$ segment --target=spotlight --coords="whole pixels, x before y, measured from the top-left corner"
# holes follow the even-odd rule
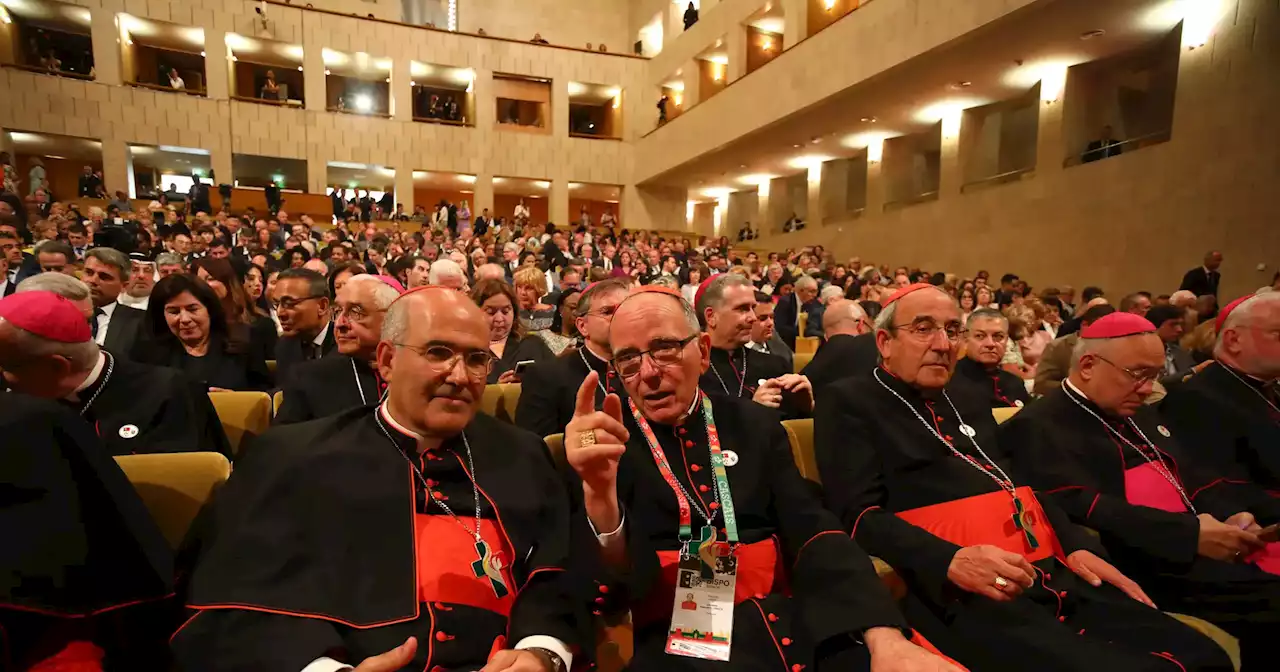
[[[356,110],[362,113],[368,113],[372,111],[373,107],[373,102],[371,98],[368,94],[359,94],[354,97],[353,103]]]

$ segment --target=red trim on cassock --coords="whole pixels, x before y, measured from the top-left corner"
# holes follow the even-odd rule
[[[1097,503],[1100,498],[1100,493],[1097,493],[1092,501],[1086,514],[1086,520],[1090,518],[1095,507]]]
[[[800,555],[802,555],[804,551],[810,543],[820,537],[828,535],[838,535],[843,536],[843,533],[835,530],[830,530],[826,531],[820,532],[813,536],[803,544],[800,550],[797,554],[795,562],[798,564]]]
[[[204,612],[198,611],[186,619],[170,636],[168,641],[172,643],[179,633],[199,616]]]
[[[968,672],[968,669],[956,661],[950,658],[940,651],[922,635],[915,630],[911,630],[911,634],[910,641],[918,646],[948,662],[962,672]]]
[[[780,547],[776,538],[771,538],[751,544],[739,544],[734,551],[737,557],[737,580],[735,586],[735,604],[763,595],[785,590],[785,581],[779,571],[783,564]],[[668,620],[673,603],[679,562],[679,550],[657,552],[660,568],[660,582],[633,611],[633,618],[636,624]]]
[[[1178,668],[1182,670],[1182,672],[1186,672],[1186,668],[1171,654],[1167,652],[1149,652],[1153,655],[1162,658],[1171,662],[1178,666]]]
[[[1077,489],[1087,489],[1083,486],[1075,485],[1069,485],[1067,486],[1062,486],[1057,488],[1041,491],[1045,494],[1055,494],[1061,492]]]
[[[1245,481],[1229,479],[1224,477],[1220,477],[1196,490],[1190,494],[1190,498],[1193,500],[1202,492],[1218,484],[1249,484],[1249,482]]]
[[[789,669],[788,661],[775,633],[773,631],[763,607],[760,605],[758,600],[752,599],[748,601],[756,607],[760,615],[762,621],[767,631],[777,650],[783,664],[784,669]]]
[[[865,516],[869,511],[882,508],[877,505],[865,508],[862,512],[860,512],[854,523],[853,528],[850,534],[851,538],[856,538],[856,530],[863,516]]]
[[[170,593],[162,596],[133,600],[84,613],[67,613],[20,605],[5,603],[0,603],[0,609],[37,614],[50,617],[68,619],[75,619],[90,618],[113,611],[137,605],[160,601],[174,597],[175,593]]]
[[[1035,550],[1030,549],[1023,534],[1013,522],[1014,507],[1009,493],[1003,490],[899,512],[896,516],[958,546],[994,545],[1007,551],[1019,554],[1032,563],[1053,556],[1065,563],[1065,555],[1048,520],[1030,487],[1021,486],[1016,489],[1039,545]]]

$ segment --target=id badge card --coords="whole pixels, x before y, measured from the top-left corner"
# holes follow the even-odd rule
[[[695,658],[720,661],[729,661],[735,602],[736,568],[737,558],[722,544],[717,544],[719,552],[710,578],[705,578],[701,560],[696,554],[680,561],[678,569],[673,609],[665,653]]]

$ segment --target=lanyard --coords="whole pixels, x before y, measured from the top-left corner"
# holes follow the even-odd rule
[[[710,459],[716,487],[717,501],[722,512],[728,542],[732,545],[738,542],[736,516],[717,430],[709,398],[699,391],[710,451]],[[650,450],[658,470],[676,497],[680,513],[679,528],[679,538],[684,550],[692,539],[692,506],[688,493],[676,477],[651,427],[635,405],[633,400],[628,399],[629,406]],[[710,528],[716,513],[715,507],[706,513],[699,507],[698,512]]]

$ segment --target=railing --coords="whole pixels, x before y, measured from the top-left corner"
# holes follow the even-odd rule
[[[373,111],[367,112],[363,112],[355,110],[333,107],[327,107],[326,110],[330,112],[349,115],[387,119],[393,118],[393,114],[386,112],[377,112]]]
[[[936,189],[906,198],[893,201],[886,202],[883,207],[883,211],[886,212],[897,210],[917,204],[937,200],[939,196],[939,192]]]
[[[201,97],[205,97],[207,94],[206,90],[200,89],[175,88],[171,86],[163,85],[158,85],[144,82],[126,81],[125,84],[132,87],[147,89],[160,92],[177,93]]]
[[[470,123],[465,120],[453,120],[428,117],[421,117],[416,115],[411,117],[414,122],[439,124],[462,127],[471,127],[475,125]]]
[[[1146,146],[1167,142],[1171,136],[1171,129],[1165,129],[1108,145],[1107,147],[1096,149],[1091,152],[1087,150],[1066,158],[1063,163],[1064,168],[1075,166],[1111,158],[1109,152],[1118,148],[1122,154],[1129,151],[1135,151]],[[1084,161],[1085,154],[1098,154],[1097,158],[1090,161]]]
[[[622,141],[621,137],[599,135],[595,134],[587,134],[570,132],[568,137],[577,138],[599,140],[605,140]]]
[[[298,108],[300,109],[304,106],[302,101],[267,99],[256,97],[247,96],[231,95],[230,99],[235,101],[283,107]]]
[[[12,63],[4,63],[2,67],[38,74],[86,81],[94,81],[94,77],[68,71],[51,71],[44,67]]]
[[[961,186],[961,193],[967,193],[971,191],[977,191],[1002,184],[1028,179],[1034,175],[1034,167],[1025,167],[968,182]]]

